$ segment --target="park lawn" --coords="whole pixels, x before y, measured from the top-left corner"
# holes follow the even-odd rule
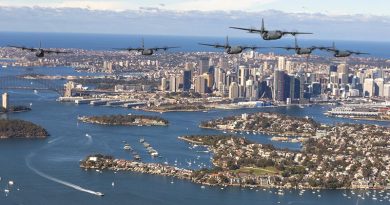
[[[232,172],[237,173],[245,173],[259,175],[274,175],[279,173],[279,171],[274,167],[263,167],[265,168],[259,167],[243,167],[241,168]]]

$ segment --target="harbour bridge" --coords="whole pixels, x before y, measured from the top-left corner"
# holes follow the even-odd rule
[[[0,76],[0,89],[4,91],[5,90],[21,89],[24,90],[46,90],[53,91],[57,93],[62,96],[64,93],[64,83],[66,83],[66,80],[58,80],[34,78],[28,78],[21,76],[9,75],[7,76]]]

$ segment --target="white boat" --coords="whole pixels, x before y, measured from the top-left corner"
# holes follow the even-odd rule
[[[6,194],[10,192],[10,190],[8,189],[4,189],[4,191]]]
[[[14,182],[13,181],[9,181],[8,183],[10,186],[14,185]]]
[[[123,148],[125,150],[131,150],[131,146],[129,144],[125,144]]]
[[[116,186],[115,185],[114,181],[113,183],[112,181],[112,187]]]
[[[104,194],[100,192],[96,192],[95,194],[99,196],[104,196]]]
[[[200,187],[203,189],[205,189],[205,186],[203,185]]]

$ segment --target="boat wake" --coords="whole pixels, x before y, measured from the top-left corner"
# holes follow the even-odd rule
[[[30,159],[35,155],[34,153],[30,153],[26,158],[25,160],[26,162],[26,166],[35,173],[40,176],[46,179],[63,185],[74,189],[79,191],[84,192],[95,195],[99,196],[103,196],[104,195],[100,192],[98,192],[84,188],[80,186],[73,184],[69,182],[64,181],[60,179],[53,177],[38,170],[31,165]]]
[[[92,136],[87,133],[85,136],[87,137],[88,141],[87,140],[87,145],[90,145],[92,142],[93,141]]]

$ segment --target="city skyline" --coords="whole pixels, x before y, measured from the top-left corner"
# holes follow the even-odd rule
[[[220,0],[215,0],[204,5],[210,10],[204,9],[196,5],[204,1],[185,1],[189,10],[180,8],[178,1],[168,1],[164,3],[153,1],[135,4],[134,1],[116,1],[112,2],[102,1],[52,1],[48,2],[40,0],[33,3],[26,1],[0,1],[0,31],[25,32],[89,33],[130,34],[147,35],[151,34],[185,36],[210,36],[257,37],[253,34],[247,34],[227,28],[231,26],[252,27],[260,28],[261,17],[265,19],[266,28],[272,29],[310,31],[315,35],[299,36],[304,39],[378,41],[390,42],[390,39],[383,34],[390,33],[390,17],[385,10],[387,3],[379,0],[368,5],[362,1],[355,3],[351,7],[345,6],[351,1],[344,1],[336,5],[332,0],[325,5],[319,4],[315,6],[299,0],[286,3],[279,1],[257,1],[249,0],[243,2],[242,6],[229,8],[230,0],[222,7],[218,7]],[[338,8],[350,8],[340,12]],[[254,9],[246,9],[247,6]],[[195,26],[196,32],[192,31]]]

